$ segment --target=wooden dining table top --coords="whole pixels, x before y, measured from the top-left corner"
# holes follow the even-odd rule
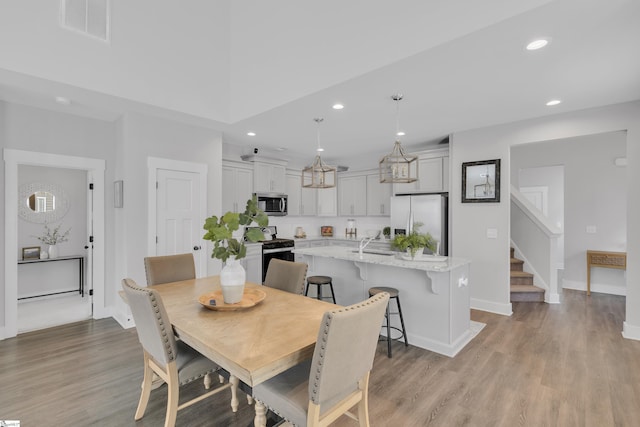
[[[312,357],[319,328],[324,312],[337,308],[334,304],[247,282],[245,288],[258,288],[266,293],[266,298],[255,306],[235,311],[216,311],[205,308],[198,302],[198,296],[220,290],[219,276],[208,277],[156,285],[152,287],[160,294],[175,332],[183,341],[203,354],[248,385],[252,387]]]

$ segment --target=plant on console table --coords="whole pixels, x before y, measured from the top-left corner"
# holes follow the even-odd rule
[[[395,236],[392,242],[392,247],[407,252],[413,260],[419,252],[420,254],[424,248],[427,248],[435,254],[437,249],[437,241],[428,233],[420,233],[419,230],[421,223],[414,223],[412,231],[408,234],[400,234]]]
[[[58,254],[57,245],[64,242],[68,241],[71,228],[64,232],[60,232],[61,224],[56,227],[52,230],[49,227],[47,223],[44,223],[45,231],[43,235],[39,236],[33,236],[43,243],[49,246],[48,249],[48,254],[49,258],[57,258]]]
[[[244,292],[244,286],[246,279],[246,273],[239,260],[246,256],[246,247],[242,238],[238,239],[232,235],[242,226],[248,226],[255,222],[259,227],[266,227],[268,223],[268,216],[258,208],[257,198],[248,199],[245,211],[241,213],[227,212],[220,217],[214,216],[207,218],[203,228],[207,231],[202,238],[214,242],[214,248],[210,257],[220,259],[224,264],[220,274],[220,278],[224,302],[230,304],[240,302]],[[253,228],[246,231],[245,236],[247,241],[254,242],[264,239],[264,235],[259,228]]]

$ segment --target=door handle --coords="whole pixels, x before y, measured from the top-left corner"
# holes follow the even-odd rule
[[[193,247],[193,250],[196,251],[202,249],[200,248],[202,247],[197,245]]]

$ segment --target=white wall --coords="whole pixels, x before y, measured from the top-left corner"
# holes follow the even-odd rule
[[[626,132],[616,132],[583,136],[541,143],[519,145],[511,149],[511,160],[512,170],[552,164],[563,164],[565,169],[565,270],[563,276],[563,288],[586,290],[586,250],[626,251],[627,225],[626,211],[627,207],[627,192],[626,169],[614,166],[614,159],[626,156]],[[624,295],[626,283],[624,271],[594,268],[592,272],[591,289],[596,292],[606,292]],[[596,234],[586,233],[586,226],[596,226]]]
[[[517,166],[520,157],[516,147],[511,151],[511,159],[512,163],[511,174],[512,184],[517,188],[542,186],[548,188],[547,201],[547,218],[560,230],[564,233],[564,205],[565,201],[564,192],[564,166],[550,166],[521,168]],[[557,253],[557,257],[556,261],[559,268],[564,269],[564,234],[558,238]],[[536,144],[542,151],[544,144],[540,145]],[[517,176],[514,181],[514,174]],[[552,163],[557,162],[552,159]]]
[[[564,138],[627,130],[626,141],[626,152],[629,165],[626,170],[628,187],[627,192],[627,254],[628,258],[627,277],[626,320],[622,331],[625,336],[640,339],[640,253],[640,222],[630,218],[640,218],[640,193],[633,184],[640,181],[640,102],[627,103],[546,117],[457,133],[452,136],[450,147],[452,167],[452,193],[450,197],[453,225],[453,256],[462,256],[471,259],[471,294],[473,307],[509,314],[511,310],[508,288],[509,272],[509,202],[506,191],[510,184],[509,171],[511,167],[509,154],[512,146],[534,142],[555,140]],[[461,162],[501,158],[503,171],[501,189],[503,196],[500,204],[460,204]],[[490,227],[498,229],[498,239],[486,239],[485,230]],[[579,151],[576,156],[583,156]]]
[[[202,1],[186,6],[179,2],[144,0],[111,2],[111,42],[107,43],[59,27],[59,7],[62,1],[32,0],[28,1],[5,1],[0,8],[0,68],[71,85],[94,91],[211,119],[226,121],[228,117],[229,55],[228,1],[224,0]]]

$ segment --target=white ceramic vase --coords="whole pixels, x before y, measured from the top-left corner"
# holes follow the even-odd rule
[[[244,268],[235,257],[229,257],[226,262],[220,273],[220,279],[224,302],[227,304],[231,304],[240,302],[243,296],[246,279],[246,272]]]
[[[58,256],[58,249],[57,245],[49,245],[48,252],[49,257],[50,259],[57,258]]]

